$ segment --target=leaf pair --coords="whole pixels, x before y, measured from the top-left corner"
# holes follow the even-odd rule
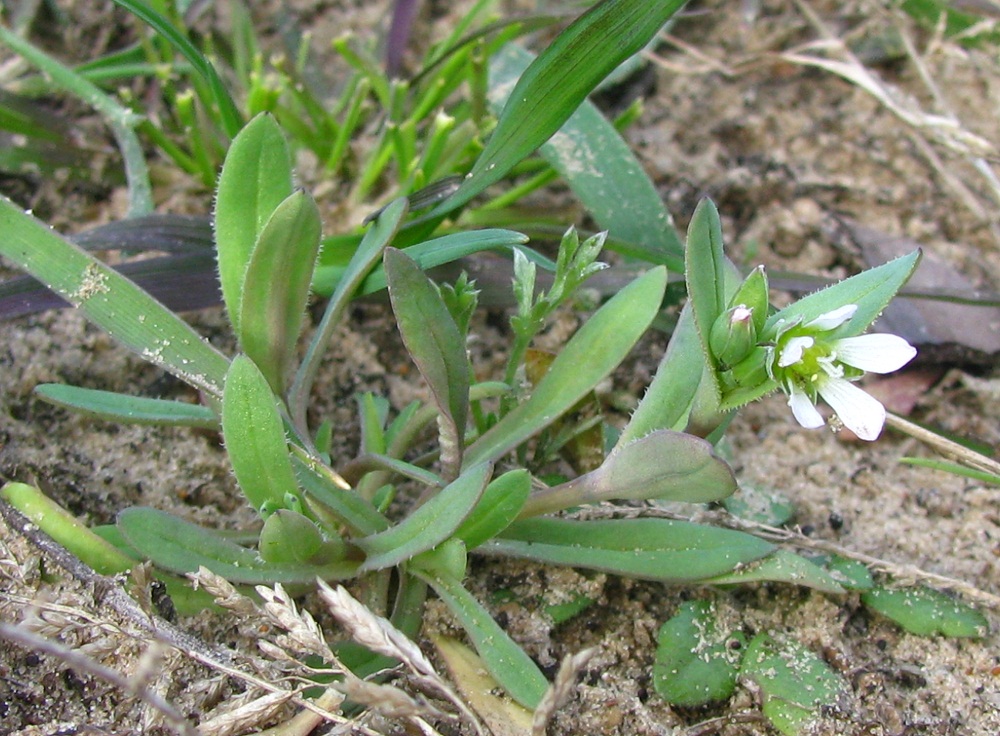
[[[263,113],[248,123],[233,140],[219,178],[215,212],[215,227],[220,283],[227,310],[244,352],[258,365],[276,394],[283,395],[305,313],[312,277],[321,242],[321,221],[317,205],[307,193],[293,190],[290,151],[279,126],[272,117]]]

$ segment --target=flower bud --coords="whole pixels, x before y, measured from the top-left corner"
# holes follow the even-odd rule
[[[757,331],[754,318],[754,310],[743,304],[738,304],[720,315],[712,326],[709,338],[709,347],[716,359],[724,366],[732,366],[742,360],[757,345]]]
[[[303,515],[294,511],[281,509],[268,516],[260,533],[258,547],[259,554],[265,561],[275,563],[290,562],[301,563],[305,562],[318,552],[323,542],[322,534],[313,522]]]
[[[767,319],[769,306],[768,282],[763,266],[758,266],[748,275],[729,303],[730,308],[742,305],[751,310],[753,323],[757,335],[761,334]]]

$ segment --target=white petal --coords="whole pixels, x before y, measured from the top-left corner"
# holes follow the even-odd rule
[[[781,351],[778,363],[778,367],[786,367],[794,364],[801,360],[804,350],[813,346],[815,340],[811,337],[806,336],[802,337],[791,337]]]
[[[806,393],[798,389],[793,383],[791,385],[788,403],[795,418],[800,425],[808,429],[814,429],[823,426],[824,420]]]
[[[812,327],[824,331],[831,330],[843,324],[851,318],[857,310],[857,305],[852,304],[848,304],[826,313],[807,323],[806,327]]]
[[[869,334],[837,340],[834,347],[838,361],[862,370],[882,374],[897,370],[914,358],[917,350],[904,339],[895,335],[883,334]]]
[[[834,410],[844,425],[855,433],[860,439],[871,441],[877,439],[885,423],[885,409],[880,402],[856,386],[842,379],[829,379],[819,382],[818,388],[819,394]]]

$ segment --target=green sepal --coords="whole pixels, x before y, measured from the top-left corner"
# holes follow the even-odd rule
[[[301,563],[309,561],[320,549],[323,544],[323,535],[313,522],[302,514],[285,509],[279,509],[266,518],[259,536],[258,547],[259,554],[264,561],[274,563]]]

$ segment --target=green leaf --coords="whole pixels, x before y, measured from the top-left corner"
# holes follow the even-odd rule
[[[526,505],[522,516],[532,516],[557,511],[575,506],[613,500],[632,500],[663,499],[696,503],[704,503],[723,499],[736,491],[737,485],[732,469],[716,455],[711,444],[697,437],[668,430],[658,430],[630,443],[617,447],[597,469],[568,482],[534,494]]]
[[[224,301],[234,327],[239,335],[243,285],[254,247],[265,225],[276,209],[292,192],[292,170],[288,145],[280,128],[272,116],[264,113],[251,120],[234,139],[227,154],[218,182],[214,219],[220,283]]]
[[[774,546],[754,536],[730,530],[687,522],[659,519],[629,519],[574,521],[551,518],[534,518],[514,522],[495,539],[485,543],[478,549],[487,554],[510,556],[554,564],[598,570],[635,578],[668,582],[699,581],[726,573],[772,553]]]
[[[530,657],[515,643],[482,606],[457,580],[449,576],[416,570],[415,574],[429,584],[457,618],[476,648],[488,671],[519,704],[531,709],[537,708],[548,688],[548,682]]]
[[[989,632],[989,624],[985,617],[973,608],[938,591],[922,586],[902,588],[877,587],[862,594],[861,599],[865,605],[893,621],[911,633],[923,636],[932,636],[936,634],[952,637],[983,637]]]
[[[628,243],[628,255],[641,258],[654,265],[662,264],[678,274],[683,270],[684,249],[660,194],[618,131],[590,101],[584,100],[568,120],[540,149],[540,155],[556,169],[600,228],[609,232],[612,240]],[[507,44],[490,58],[490,104],[499,112],[515,82],[535,56],[516,44]]]
[[[790,521],[795,516],[795,505],[786,495],[774,490],[761,488],[744,483],[739,486],[739,492],[723,501],[723,505],[729,513],[736,517],[756,523],[779,527]]]
[[[232,582],[251,584],[296,583],[309,584],[318,577],[325,580],[341,580],[353,577],[357,574],[357,562],[339,561],[324,565],[313,565],[297,563],[267,563],[254,551],[240,546],[221,537],[217,533],[173,516],[163,511],[145,507],[131,507],[118,514],[118,527],[129,544],[159,567],[181,574],[197,571],[201,565]]]
[[[837,594],[845,592],[837,580],[821,567],[788,550],[780,549],[763,559],[752,563],[732,572],[711,579],[704,582],[718,585],[739,584],[764,581],[788,583],[807,587],[824,592]]]
[[[494,537],[508,527],[517,517],[529,495],[531,488],[531,476],[525,469],[516,469],[508,472],[492,481],[487,487],[475,508],[455,531],[454,536],[464,542],[467,549],[472,549]]]
[[[388,522],[371,503],[352,489],[346,489],[336,484],[331,476],[331,471],[317,462],[305,460],[294,453],[291,457],[296,478],[308,500],[311,498],[322,504],[326,512],[334,515],[337,521],[358,535],[371,535],[389,528]]]
[[[159,35],[163,37],[183,55],[208,86],[222,120],[226,134],[231,137],[236,135],[243,123],[242,118],[224,84],[212,64],[198,51],[197,47],[166,18],[144,3],[137,0],[114,0],[117,4],[131,12],[153,28]]]
[[[821,562],[833,578],[844,588],[848,590],[866,591],[874,588],[874,582],[871,574],[866,565],[854,560],[836,555],[828,558],[823,557],[816,559],[817,563]]]
[[[356,545],[366,553],[367,557],[359,570],[363,571],[382,569],[396,565],[420,553],[433,548],[450,537],[475,506],[487,484],[493,466],[487,463],[482,463],[467,470],[451,483],[398,524],[384,531],[355,541]]]
[[[239,337],[243,350],[261,369],[275,393],[284,394],[288,369],[293,360],[306,309],[314,265],[319,251],[322,226],[318,209],[313,199],[300,190],[292,194],[277,207],[263,228],[252,251],[243,283],[239,323]]]
[[[442,466],[457,471],[461,464],[462,442],[467,420],[469,401],[469,368],[464,339],[434,284],[420,269],[413,260],[397,249],[387,247],[383,259],[388,281],[389,296],[404,345],[430,389],[441,417],[445,422],[440,436]]]
[[[281,506],[286,493],[295,492],[297,485],[287,447],[284,427],[276,399],[265,377],[253,362],[244,355],[235,357],[226,378],[222,410],[222,429],[228,455],[238,483],[254,509],[259,511],[265,503],[269,501]]]
[[[831,333],[830,338],[837,339],[861,334],[874,321],[909,278],[919,262],[921,252],[918,250],[877,267],[869,269],[801,299],[770,317],[766,323],[762,339],[772,338],[780,320],[788,323],[798,318],[807,323],[828,312],[848,304],[855,304],[858,308],[852,318]]]
[[[688,228],[685,256],[685,279],[695,322],[706,357],[714,368],[715,364],[708,342],[713,325],[726,308],[728,301],[726,290],[727,260],[724,252],[721,225],[717,208],[710,199],[702,199],[695,210]]]
[[[603,0],[565,29],[527,69],[516,84],[499,118],[497,126],[471,172],[454,195],[431,214],[442,214],[465,204],[491,184],[503,178],[512,167],[535,150],[557,131],[597,85],[623,61],[644,47],[670,17],[684,4],[684,0]]]
[[[465,463],[472,464],[498,458],[551,424],[572,407],[617,367],[644,332],[659,310],[666,284],[666,269],[661,266],[650,270],[629,284],[599,309],[567,343],[533,391],[530,398],[513,409],[466,450]]]
[[[654,377],[621,435],[616,447],[621,447],[659,429],[683,430],[687,425],[693,401],[705,370],[706,360],[695,325],[691,306],[689,302],[682,309],[679,320],[658,367]]]
[[[753,681],[761,691],[763,713],[781,733],[787,736],[798,736],[810,733],[809,726],[820,719],[822,706],[840,706],[848,691],[846,683],[817,656],[797,642],[789,641],[780,644],[766,633],[760,633],[752,639],[744,655],[741,671],[741,676]]]
[[[654,690],[672,706],[695,707],[728,699],[735,689],[742,646],[747,643],[741,633],[729,634],[719,631],[716,626],[717,616],[714,605],[708,601],[693,601],[682,604],[676,615],[661,626],[658,635],[658,644],[652,673]]]
[[[167,426],[182,426],[206,429],[219,429],[219,419],[213,411],[205,406],[186,402],[137,397],[106,391],[89,389],[60,384],[38,384],[34,390],[35,394],[48,403],[75,411],[93,418],[128,424]]]
[[[0,497],[21,513],[35,526],[92,568],[102,575],[114,575],[129,570],[133,565],[133,560],[110,543],[96,534],[57,503],[43,494],[38,488],[22,483],[11,482],[0,487]]]
[[[82,311],[88,319],[120,343],[189,384],[214,396],[221,396],[224,378],[229,365],[228,359],[205,341],[185,322],[136,285],[64,238],[5,198],[0,197],[0,254],[37,279]]]

